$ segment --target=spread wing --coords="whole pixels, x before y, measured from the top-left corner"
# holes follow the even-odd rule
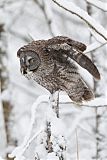
[[[61,36],[57,36],[53,38],[48,40],[48,44],[52,45],[53,44],[58,44],[67,43],[67,44],[80,50],[81,51],[85,51],[86,49],[86,45],[82,43],[71,39],[67,37]]]
[[[83,53],[83,52],[86,48],[86,46],[80,42],[75,41],[66,37],[64,37],[58,36],[60,37],[56,37],[47,41],[45,48],[49,53],[50,51],[50,55],[51,53],[54,59],[55,58],[57,60],[67,63],[67,59],[69,58],[75,61],[82,67],[85,69],[93,76],[97,79],[100,79],[100,74],[97,68],[91,60],[92,59],[90,59],[84,54]]]

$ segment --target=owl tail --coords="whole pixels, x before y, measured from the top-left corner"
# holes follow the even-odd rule
[[[83,79],[79,79],[79,80],[76,84],[76,82],[72,85],[70,84],[68,88],[67,90],[66,88],[66,91],[71,100],[77,103],[82,103],[84,101],[89,101],[93,99],[94,99],[94,95],[92,90],[88,87],[84,81],[81,80]]]
[[[79,91],[75,90],[75,95],[73,92],[73,95],[71,91],[68,91],[68,95],[72,101],[76,102],[77,103],[82,103],[84,101],[89,101],[93,99],[94,97],[94,95],[92,91],[88,88],[84,88],[84,91],[83,91],[79,93],[77,92]]]
[[[83,100],[88,101],[93,99],[94,97],[94,93],[88,88],[84,88],[84,93],[82,97]]]

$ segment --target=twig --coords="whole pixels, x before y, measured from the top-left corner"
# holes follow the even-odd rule
[[[107,44],[107,42],[104,43],[94,42],[91,44],[90,44],[84,52],[86,54],[90,52],[95,51],[100,48]]]
[[[78,139],[77,128],[76,129],[76,141],[77,153],[77,160],[79,160],[79,148]]]
[[[47,2],[47,0],[42,0],[42,5],[38,0],[34,0],[34,2],[36,2],[42,11],[46,20],[50,33],[52,36],[55,36],[59,34],[59,31],[57,29],[56,24],[53,23],[55,23],[54,20],[52,13],[51,5],[50,4],[50,0]]]
[[[107,12],[107,3],[103,2],[102,2],[99,0],[86,0],[87,2],[96,7],[99,9],[100,9],[105,12]]]
[[[57,118],[59,118],[59,91],[56,92],[50,95],[50,100],[51,106],[54,111],[56,114]]]
[[[100,134],[99,129],[100,124],[99,121],[100,117],[98,113],[98,108],[95,108],[95,126],[94,131],[95,129],[94,134],[97,135],[96,138],[96,148],[95,159],[97,160],[102,157],[99,156],[100,151],[99,148],[99,139],[97,139],[97,136]],[[98,82],[94,79],[93,80],[94,92],[96,97],[100,96],[102,95],[98,93],[100,92],[97,91],[98,86]],[[92,7],[87,1],[87,12],[88,12],[91,17],[92,15]],[[96,62],[97,60],[92,51],[91,53],[91,57],[93,62]],[[92,42],[92,38],[93,36],[90,31],[90,42]]]
[[[84,107],[93,108],[98,108],[107,107],[107,105],[89,105],[79,104],[80,107]],[[74,104],[74,107],[76,105],[77,107],[77,104],[76,104],[72,102],[59,102],[59,104]]]
[[[41,129],[41,130],[37,132],[37,133],[32,136],[32,138],[27,141],[26,144],[21,143],[23,144],[22,145],[15,148],[11,154],[9,154],[9,158],[18,157],[20,160],[21,156],[22,158],[25,151],[26,151],[32,142],[32,141],[38,137],[41,132],[43,132],[43,129]]]
[[[0,119],[2,123],[0,123],[0,125],[1,133],[3,132],[3,138],[4,136],[3,143],[3,147],[5,151],[7,143],[6,137],[6,133],[5,122],[3,110],[3,105],[1,99],[0,101]],[[0,81],[0,95],[1,93],[1,79]],[[1,135],[0,133],[1,137],[2,137],[2,134]]]
[[[59,91],[57,92],[56,105],[56,110],[57,118],[59,118]]]
[[[34,125],[36,122],[36,111],[39,105],[40,104],[41,104],[43,100],[47,102],[49,99],[49,95],[48,97],[44,95],[45,96],[41,96],[37,98],[36,102],[32,105],[31,116],[31,122],[29,128],[29,130],[28,130],[23,142],[20,146],[15,148],[11,154],[10,153],[9,157],[13,157],[15,156],[20,158],[18,159],[22,159],[19,157],[23,156],[23,154],[29,146],[34,139],[43,131],[45,130],[43,127],[41,128],[40,129],[37,133],[32,136],[34,137],[31,137],[31,135]]]
[[[14,36],[20,39],[22,39],[26,42],[28,43],[32,41],[31,35],[30,37],[29,34],[25,36],[18,32],[17,32],[10,28],[7,28],[7,32],[8,32]]]
[[[67,104],[73,105],[72,104],[75,106],[78,106],[83,107],[81,106],[85,107],[83,106],[90,108],[94,108],[107,107],[107,103],[106,105],[105,103],[100,105],[101,104],[97,105],[90,105],[92,104],[89,105],[88,103],[84,104],[85,103],[81,104],[77,104],[69,99],[67,95],[59,95],[59,105],[62,104],[63,105],[64,104],[68,105]],[[23,84],[24,85],[19,84],[12,80],[10,82],[18,87],[20,87],[22,90],[23,91],[28,93],[29,95],[34,97],[34,98],[39,95],[36,94],[36,93],[25,85]],[[49,97],[49,95],[41,95],[43,96],[39,96],[37,100],[37,102],[39,98],[40,100],[41,98],[40,103],[48,103]],[[0,99],[2,99],[2,96],[0,96]],[[94,102],[94,101],[97,99],[93,100],[93,104]]]
[[[102,37],[107,41],[107,33],[105,29],[92,18],[90,18],[92,17],[88,15],[87,12],[83,11],[83,10],[76,6],[71,2],[67,2],[66,0],[52,0],[53,2],[63,9],[71,13],[72,14],[74,14],[80,18],[91,28],[98,34]]]
[[[53,149],[51,139],[51,122],[49,121],[48,120],[46,126],[47,124],[46,134],[47,132],[47,147],[46,145],[47,148],[46,149],[48,150],[48,154],[49,153],[53,152]]]
[[[32,131],[35,123],[37,123],[35,121],[36,115],[35,117],[38,106],[39,108],[39,103],[40,105],[43,101],[43,99],[47,101],[48,101],[47,96],[39,96],[36,101],[32,106],[31,115],[31,122],[29,128],[29,129],[24,140],[23,145],[25,145],[30,138],[31,134]]]

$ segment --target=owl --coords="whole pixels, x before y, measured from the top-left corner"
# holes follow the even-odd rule
[[[20,59],[20,69],[22,74],[29,79],[31,79],[39,84],[44,87],[52,94],[56,91],[66,91],[68,95],[72,101],[77,103],[81,103],[84,101],[88,101],[94,98],[94,94],[90,87],[89,87],[83,79],[78,71],[77,63],[82,67],[88,71],[93,77],[99,80],[100,78],[100,74],[97,68],[89,58],[85,55],[84,55],[83,51],[86,50],[86,45],[80,42],[71,39],[67,37],[59,36],[46,40],[40,40],[34,41],[22,47],[18,50],[17,55]]]

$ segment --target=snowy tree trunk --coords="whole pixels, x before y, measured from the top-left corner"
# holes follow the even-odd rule
[[[1,77],[2,73],[2,66],[3,68],[2,63],[2,54],[1,45],[0,48],[0,143],[1,141],[0,146],[0,155],[1,155],[5,156],[5,152],[7,144],[6,136],[5,123],[4,118],[3,107],[1,95],[3,93],[1,92],[2,86],[2,75]],[[1,41],[2,32],[5,30],[3,30],[3,26],[4,25],[0,24],[0,43]]]
[[[57,126],[52,126],[57,128],[58,131],[59,129],[57,125],[58,122],[59,124],[58,120],[59,122],[59,92],[60,91],[56,92],[55,93],[50,95],[50,106],[53,111],[55,114],[53,115],[53,119],[50,116],[49,114],[49,117],[48,116],[49,120],[47,122],[47,147],[48,153],[54,153],[59,160],[65,160],[66,158],[65,154],[66,150],[65,138],[62,132],[62,135],[54,135],[52,131],[51,126],[53,122],[52,122],[54,120],[56,121],[56,125],[55,123],[53,124]],[[63,144],[59,144],[61,143],[60,140],[61,139],[63,141],[64,145]],[[52,112],[48,113],[50,114]],[[53,120],[51,122],[51,119]],[[57,149],[58,147],[58,151]]]
[[[103,116],[103,112],[101,112],[99,108],[95,108],[95,128],[94,132],[95,130],[96,140],[95,139],[96,147],[96,151],[95,155],[93,159],[94,159],[98,160],[103,159],[102,152],[103,150],[102,145],[103,140],[104,142],[105,137],[103,133],[102,134],[100,129],[101,121],[101,120]],[[100,94],[98,87],[99,89],[99,82],[94,79],[93,80],[93,86],[96,99],[97,97],[101,97],[101,92]],[[90,16],[93,16],[93,10],[94,10],[92,6],[87,1],[87,11]],[[97,57],[96,57],[94,52],[95,51],[91,52],[91,56],[92,60],[94,63],[94,64],[98,64],[97,59]],[[93,41],[93,36],[90,32],[90,43],[94,42]],[[102,107],[102,111],[104,110]]]
[[[9,58],[9,75],[8,74],[8,67],[6,64],[6,70],[3,70],[3,73],[6,73],[6,85],[4,90],[4,83],[2,83],[3,90],[2,93],[3,97],[0,109],[1,113],[0,115],[1,119],[5,119],[5,127],[4,132],[8,131],[4,141],[6,146],[8,140],[8,146],[13,146],[17,144],[14,137],[17,137],[19,146],[15,148],[10,157],[14,159],[15,156],[17,160],[58,160],[65,159],[70,160],[79,159],[77,160],[88,159],[103,160],[107,159],[107,144],[106,146],[107,138],[106,132],[107,124],[107,103],[105,99],[100,92],[102,90],[106,90],[107,79],[106,77],[107,69],[106,60],[107,56],[105,51],[105,58],[103,52],[100,48],[104,46],[107,42],[106,20],[102,15],[103,11],[107,11],[106,3],[102,2],[99,0],[76,1],[74,0],[70,1],[64,0],[34,0],[28,1],[24,0],[20,1],[13,0],[15,1],[0,1],[0,16],[4,18],[6,23],[5,27],[7,31],[8,50],[3,49],[3,45],[1,45],[3,38],[0,42],[0,48],[5,51],[4,56],[8,54]],[[28,37],[32,35],[34,40],[39,39],[47,39],[54,36],[61,35],[67,36],[87,44],[89,34],[88,27],[90,30],[90,44],[85,52],[87,54],[92,50],[92,58],[100,70],[102,79],[106,81],[99,90],[99,84],[97,81],[93,81],[96,97],[93,101],[84,103],[80,106],[84,109],[81,111],[74,108],[75,104],[69,100],[68,100],[66,95],[59,97],[61,107],[59,111],[58,103],[58,94],[49,96],[51,97],[42,96],[37,98],[38,94],[38,88],[33,88],[31,84],[20,75],[18,62],[16,55],[17,50],[23,45],[31,41]],[[8,86],[12,86],[15,90],[12,90],[12,96],[7,99],[4,98],[5,90],[11,93]],[[30,118],[30,109],[31,111],[31,120],[30,125],[26,125]],[[86,11],[86,3],[89,2],[88,7],[89,16]],[[93,5],[101,9],[100,13],[92,6]],[[78,133],[75,139],[75,131],[77,127]],[[8,147],[6,153],[11,151],[11,147]],[[12,106],[10,100],[11,98],[15,107]],[[92,82],[88,79],[89,85]],[[25,138],[22,144],[21,143],[25,135]],[[104,61],[104,63],[99,63],[99,61]],[[99,16],[96,19],[95,15]],[[89,26],[85,26],[86,23]],[[2,78],[0,72],[0,78]],[[1,15],[1,10],[3,11]],[[2,135],[1,131],[0,135]],[[5,108],[5,115],[4,113]]]
[[[56,92],[52,94],[50,94],[50,108],[51,106],[53,110],[56,114],[56,117],[59,118],[59,91]]]
[[[98,108],[95,108],[95,119],[96,123],[95,128],[96,142],[95,140],[96,144],[96,150],[95,159],[98,160],[99,159],[99,155],[98,144],[99,146],[98,138],[97,137],[99,133],[98,132],[98,128],[99,126],[97,112]],[[97,82],[94,78],[93,81],[93,82],[95,97],[99,96],[96,94],[98,94],[97,91]],[[90,16],[92,16],[92,7],[88,2],[87,4],[87,11]],[[91,52],[91,57],[93,62],[95,63],[96,61],[96,59],[94,55],[94,52]],[[93,36],[90,32],[90,43],[94,42],[92,40]]]
[[[59,110],[58,109],[54,109],[58,107],[56,101],[58,102],[58,97],[56,96],[56,99],[55,99],[51,101],[50,100],[49,96],[40,96],[33,105],[32,108],[31,122],[28,130],[24,140],[22,144],[20,146],[16,147],[14,151],[10,154],[10,158],[16,157],[17,159],[18,160],[20,159],[21,160],[24,158],[22,157],[26,158],[26,154],[27,150],[29,150],[32,145],[33,142],[34,144],[34,151],[35,159],[39,160],[40,159],[49,160],[47,159],[58,160],[65,160],[66,158],[66,145],[65,132],[64,125],[61,119],[59,118],[57,118],[57,116],[59,112],[55,112]],[[42,121],[42,126],[40,123],[39,128],[39,132],[36,128],[35,124],[36,124],[38,120],[38,116],[42,115],[41,114],[41,112],[37,113],[37,111],[41,106],[42,102],[43,104],[44,102],[48,102],[48,103],[45,115],[43,116],[45,116]],[[33,155],[33,154],[34,153],[30,154]],[[57,95],[59,94],[55,94]]]
[[[0,47],[0,79],[1,91],[1,95],[5,94],[6,90],[7,92],[9,80],[7,66],[7,56],[8,58],[6,51],[6,44],[7,46],[6,41],[5,32],[3,28],[3,25],[0,25],[0,42],[2,45]],[[11,124],[12,122],[10,116],[11,118],[10,114],[11,116],[12,107],[11,103],[9,99],[3,98],[1,102],[3,104],[1,104],[3,108],[3,113],[5,128],[6,139],[6,143],[7,147],[11,145],[12,146],[16,146],[15,142],[12,137],[11,132],[11,126],[12,128]],[[8,160],[8,156],[6,154],[6,156]],[[5,143],[5,140],[4,141]]]

